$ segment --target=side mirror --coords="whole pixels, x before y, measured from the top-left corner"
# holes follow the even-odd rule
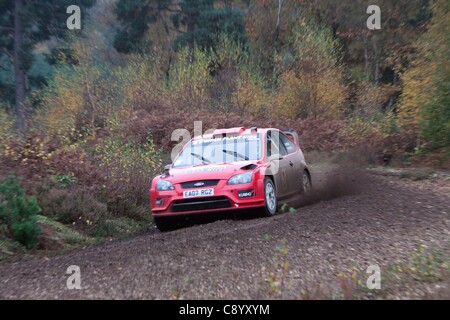
[[[282,156],[279,154],[273,154],[275,155],[271,155],[269,158],[269,161],[279,160],[283,160],[283,156]]]
[[[168,174],[170,169],[172,166],[172,164],[167,164],[164,168],[164,173]]]

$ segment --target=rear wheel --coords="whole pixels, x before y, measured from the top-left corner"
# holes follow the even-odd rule
[[[277,210],[278,203],[277,202],[276,191],[275,186],[271,178],[267,177],[266,177],[264,181],[264,185],[265,207],[264,209],[266,216],[272,216],[276,214]]]
[[[302,180],[302,193],[305,195],[309,195],[312,189],[311,177],[307,170],[305,170],[303,171]]]
[[[172,220],[170,220],[166,218],[158,217],[154,217],[156,218],[153,218],[154,223],[158,229],[159,230],[162,232],[173,230],[174,230],[176,226],[176,222]]]

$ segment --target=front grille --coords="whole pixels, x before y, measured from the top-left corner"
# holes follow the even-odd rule
[[[172,208],[172,212],[180,212],[193,211],[208,210],[226,208],[232,207],[227,197],[223,196],[219,197],[200,198],[177,200],[173,202]]]
[[[194,188],[198,188],[215,186],[218,184],[219,180],[199,180],[197,181],[184,182],[180,184],[183,186],[181,187],[185,189]]]

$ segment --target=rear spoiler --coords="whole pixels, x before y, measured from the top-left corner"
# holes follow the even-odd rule
[[[300,147],[301,146],[300,141],[300,135],[293,129],[282,129],[281,131],[290,139],[297,145]]]

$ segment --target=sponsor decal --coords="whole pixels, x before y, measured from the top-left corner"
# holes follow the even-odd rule
[[[225,170],[225,166],[212,166],[214,167],[210,167],[192,168],[184,171],[181,173],[188,174],[200,173],[209,172],[218,172],[223,171]]]

